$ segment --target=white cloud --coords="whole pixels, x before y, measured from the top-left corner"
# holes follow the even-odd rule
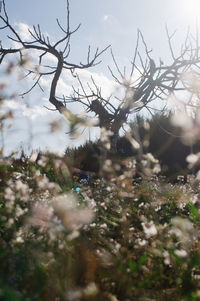
[[[44,116],[48,114],[46,109],[44,107],[36,106],[32,108],[28,107],[24,105],[23,105],[22,109],[23,111],[23,115],[27,117],[32,120],[40,116]]]
[[[48,114],[48,112],[45,108],[38,105],[36,105],[32,107],[28,107],[27,104],[23,103],[18,102],[20,101],[9,100],[5,100],[1,106],[1,111],[4,112],[10,110],[8,111],[13,111],[14,115],[17,117],[19,114],[23,116],[27,117],[32,120],[38,117],[39,116],[44,116]]]
[[[34,40],[35,39],[31,36],[30,31],[34,33],[33,28],[29,25],[25,23],[17,22],[14,24],[21,39],[26,42],[29,42]],[[28,54],[29,58],[31,58],[32,63],[34,63],[38,64],[38,59],[40,54],[41,56],[42,52],[35,49],[30,49],[28,50],[24,49],[23,52],[23,54]],[[47,53],[43,58],[43,63],[44,65],[48,65],[57,63],[57,60],[53,54]],[[50,36],[48,32],[43,32],[44,36],[50,38]],[[12,42],[15,47],[19,47],[19,43],[12,41]]]
[[[46,53],[48,54],[45,54],[43,62],[43,64],[53,63],[57,63],[57,58],[53,55],[50,53]]]
[[[51,82],[52,80],[52,76],[44,76],[40,79],[40,83],[43,89],[46,88],[50,89]]]
[[[18,34],[20,35],[21,39],[27,41],[34,40],[34,39],[30,33],[30,30],[34,35],[34,32],[33,27],[25,23],[19,22],[15,22],[14,25],[17,29]],[[48,32],[42,32],[42,34],[46,37],[50,38],[50,36]]]
[[[92,84],[91,76],[93,78],[97,86],[102,89],[102,96],[104,97],[108,97],[117,90],[117,85],[115,81],[110,79],[101,73],[93,72],[88,71],[90,70],[84,70],[84,69],[78,71],[78,75],[79,75],[86,90],[86,91],[90,89],[87,87],[87,83],[89,83],[91,87],[95,88]]]
[[[84,87],[88,90],[87,82],[91,84],[91,77],[93,77],[98,87],[103,87],[102,92],[104,97],[107,97],[116,90],[116,84],[114,80],[111,80],[101,73],[92,72],[88,70],[84,69],[82,70],[78,70],[78,73],[83,83]],[[58,83],[57,91],[60,96],[65,95],[69,96],[72,91],[72,85],[76,87],[78,86],[78,81],[71,76],[71,71],[64,71],[62,74]],[[22,23],[15,23],[16,28],[17,26],[17,31],[22,39],[25,40],[30,41],[32,37],[31,36],[29,30],[33,30],[28,24]],[[39,56],[42,52],[35,50],[29,50],[28,52],[31,58],[32,65],[31,67],[38,64],[38,60]],[[57,60],[53,55],[47,53],[44,57],[43,64],[47,65],[56,66]],[[52,76],[43,76],[40,81],[41,85],[44,89],[49,90],[51,84]],[[26,85],[26,90],[33,85],[33,78],[30,77],[23,81],[25,87]],[[111,15],[105,15],[103,20],[111,22],[116,19]],[[42,72],[49,71],[48,68],[42,68]],[[49,36],[48,32],[45,34]]]
[[[68,84],[67,81],[66,82],[63,76],[62,76],[59,81],[58,83],[57,90],[60,96],[65,95],[70,95],[72,93],[72,89],[71,84]]]
[[[17,22],[13,25],[15,25],[16,28],[17,26],[17,31],[22,40],[26,41],[30,41],[32,38],[30,32],[28,31],[33,29],[27,24],[19,22]]]

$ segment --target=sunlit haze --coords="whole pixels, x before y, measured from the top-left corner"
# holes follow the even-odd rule
[[[184,0],[182,6],[183,4],[183,10],[187,18],[190,19],[190,22],[196,18],[198,19],[200,12],[200,1],[198,0],[189,0],[191,1]]]

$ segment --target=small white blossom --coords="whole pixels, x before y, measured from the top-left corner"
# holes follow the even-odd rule
[[[29,159],[30,162],[35,162],[38,156],[38,153],[36,152],[32,152],[32,153]]]
[[[148,242],[144,239],[140,239],[140,237],[137,241],[138,245],[141,246],[141,247],[146,245],[147,243]]]
[[[158,232],[156,227],[153,221],[151,221],[147,223],[142,223],[142,226],[144,231],[147,238],[149,238],[153,236],[157,235]]]
[[[15,201],[15,194],[13,190],[9,187],[6,187],[4,196],[6,200],[13,201]]]
[[[199,152],[195,154],[191,154],[186,157],[186,160],[189,164],[189,168],[192,168],[196,165],[200,163],[200,152]]]
[[[187,256],[187,252],[186,251],[182,249],[182,250],[177,249],[177,250],[174,251],[175,254],[181,258],[185,258]]]
[[[170,266],[171,262],[170,257],[170,255],[168,251],[164,250],[163,254],[164,260],[164,264]]]
[[[89,283],[83,290],[83,295],[86,297],[92,297],[96,296],[99,290],[98,289],[97,285],[93,282]]]

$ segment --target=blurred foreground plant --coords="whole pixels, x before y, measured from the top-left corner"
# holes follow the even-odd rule
[[[72,182],[67,191],[60,166],[66,163],[66,158],[53,158],[47,154],[33,162],[33,158],[12,159],[1,161],[1,176],[4,180],[1,190],[1,212],[0,221],[1,225],[0,240],[1,245],[0,258],[1,271],[0,276],[1,289],[0,296],[6,300],[60,300],[141,300],[148,298],[167,300],[198,300],[199,286],[197,275],[199,270],[199,214],[200,200],[199,195],[192,187],[190,183],[168,184],[161,178],[154,176],[141,182],[135,181],[133,177],[135,166],[132,159],[126,159],[123,164],[106,161],[103,169],[104,173],[101,178],[97,177],[91,179],[90,184],[85,183]],[[50,180],[53,174],[49,172],[50,162],[54,163],[54,181]],[[80,187],[79,191],[75,192],[76,185]]]

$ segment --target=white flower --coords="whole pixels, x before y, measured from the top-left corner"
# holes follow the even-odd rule
[[[115,255],[117,253],[118,253],[121,247],[121,244],[117,243],[116,244],[114,250]]]
[[[22,181],[18,180],[16,182],[16,190],[21,191],[23,195],[24,194],[26,193],[30,190],[29,189],[28,185],[23,183]]]
[[[96,296],[98,292],[98,288],[96,284],[93,282],[89,283],[83,290],[83,295],[86,297],[92,297]]]
[[[67,211],[73,209],[75,209],[78,203],[78,201],[76,195],[72,193],[70,193],[61,195],[55,197],[52,201],[53,206],[56,211]]]
[[[143,239],[139,238],[137,241],[138,245],[142,247],[146,245],[147,243],[147,241]]]
[[[170,234],[174,234],[178,239],[183,248],[186,249],[191,246],[191,244],[195,241],[197,233],[191,221],[188,219],[180,217],[176,217],[171,220],[172,227],[170,231]]]
[[[38,164],[43,167],[45,167],[48,162],[48,158],[44,156],[40,156],[42,157],[38,160]]]
[[[199,181],[200,181],[200,170],[199,170],[196,175],[196,180]]]
[[[15,242],[18,243],[24,243],[24,241],[23,236],[22,238],[23,232],[21,228],[20,228],[18,232],[16,233],[16,237]]]
[[[172,218],[171,222],[173,226],[178,228],[179,229],[184,232],[190,232],[194,230],[192,222],[191,222],[187,219],[179,217],[175,217],[173,218]]]
[[[156,166],[153,167],[153,173],[156,174],[160,173],[161,171],[160,163],[159,165],[158,163],[154,165]]]
[[[24,214],[25,212],[21,207],[17,206],[16,209],[16,210],[15,214],[17,218]]]
[[[108,224],[104,223],[100,225],[100,228],[105,229],[107,229],[107,225]]]
[[[151,153],[147,153],[145,156],[147,160],[153,163],[158,163],[159,162],[157,158],[156,160],[153,155]]]
[[[178,250],[178,249],[174,251],[175,254],[181,258],[183,258],[187,256],[187,252],[186,251],[182,249],[183,250]]]
[[[156,227],[153,221],[149,221],[151,222],[145,223],[143,221],[142,226],[144,231],[147,238],[149,238],[153,236],[157,235],[158,232]]]
[[[186,88],[189,91],[193,93],[199,93],[200,89],[200,78],[198,73],[193,71],[187,71],[189,72],[184,72],[181,76],[181,80],[183,84]]]
[[[180,127],[186,130],[191,129],[192,127],[192,120],[190,116],[184,112],[181,112],[174,114],[171,119],[172,124],[176,126]]]
[[[23,175],[22,173],[18,172],[13,172],[13,176],[16,180],[21,178]]]
[[[85,224],[87,224],[91,222],[93,218],[93,212],[92,210],[87,208],[79,209],[78,208],[70,212],[65,212],[65,214],[62,220],[64,225],[67,226],[65,227],[71,231],[72,231],[76,230],[80,228]]]
[[[164,260],[164,264],[166,265],[170,265],[171,263],[170,259],[170,255],[168,251],[164,250],[163,254]]]
[[[193,168],[196,164],[200,163],[200,152],[199,152],[195,154],[191,154],[186,157],[186,160],[189,164],[189,168]]]
[[[64,195],[58,196],[53,199],[52,204],[56,212],[62,221],[63,225],[70,231],[74,231],[78,229],[84,225],[89,223],[92,221],[93,217],[93,210],[90,208],[84,208],[78,207],[78,200],[76,195],[72,193],[69,193]]]
[[[29,223],[34,226],[47,227],[51,218],[52,218],[53,212],[53,211],[52,207],[46,206],[48,205],[43,205],[39,203],[35,205],[32,210],[32,215],[29,219]]]
[[[80,232],[76,230],[75,230],[72,232],[67,236],[68,240],[72,240],[77,238],[78,236],[79,238]]]
[[[19,243],[23,243],[24,241],[24,239],[20,236],[16,238],[16,242]]]
[[[38,156],[38,153],[36,152],[32,152],[32,153],[29,159],[30,162],[35,162]]]
[[[13,191],[10,187],[7,187],[5,190],[5,194],[4,195],[5,199],[11,201],[9,202],[13,202],[15,199],[15,195]]]
[[[127,139],[131,144],[134,150],[135,149],[139,149],[140,148],[140,144],[133,138],[130,131],[125,133],[127,134],[125,135]]]

